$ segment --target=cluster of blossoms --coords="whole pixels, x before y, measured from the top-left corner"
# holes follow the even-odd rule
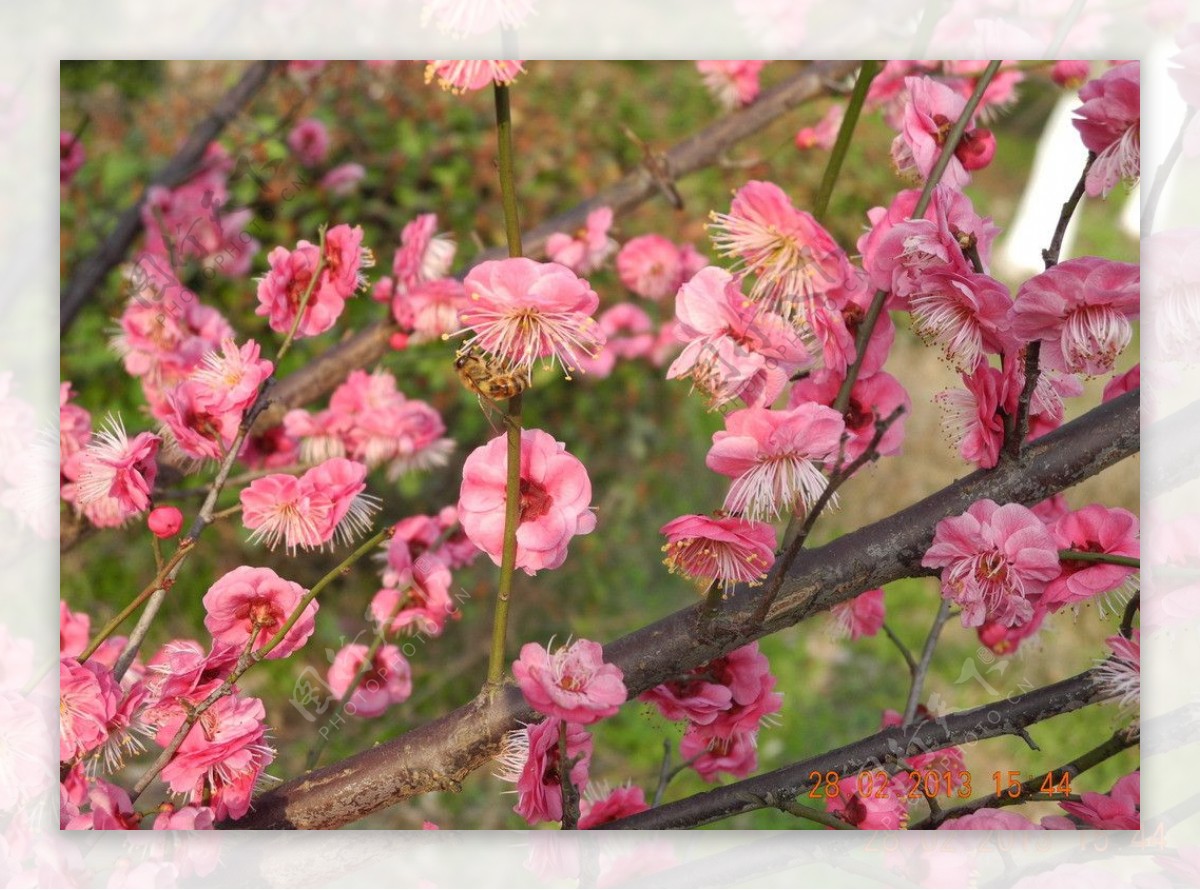
[[[393,318],[400,330],[392,342],[397,346],[436,340],[459,329],[461,312],[466,306],[466,292],[461,282],[448,275],[456,253],[455,241],[447,234],[437,232],[437,218],[435,214],[422,214],[405,225],[393,258],[392,275],[380,278],[372,290],[372,299],[390,304]]]
[[[1069,816],[1045,816],[1037,825],[1020,814],[1004,809],[982,809],[968,815],[945,821],[938,830],[1075,830],[1079,828],[1098,830],[1137,830],[1140,826],[1140,770],[1119,778],[1108,793],[1090,792],[1081,793],[1079,802],[1065,801],[1058,804]]]

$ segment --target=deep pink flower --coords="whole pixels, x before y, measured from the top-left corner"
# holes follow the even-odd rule
[[[900,830],[906,828],[908,819],[906,773],[897,774],[879,794],[873,793],[876,788],[874,774],[867,773],[870,779],[861,779],[858,774],[842,778],[838,783],[838,796],[826,799],[826,809],[832,815],[862,830]],[[860,788],[871,790],[866,795],[859,793]]]
[[[337,196],[343,196],[351,193],[366,174],[365,168],[359,163],[350,162],[331,168],[322,178],[319,183],[320,187]]]
[[[1028,621],[1011,626],[989,620],[976,628],[979,641],[997,655],[1010,655],[1017,651],[1022,642],[1036,634],[1048,613],[1043,605],[1039,604],[1034,607],[1033,615]]]
[[[581,803],[581,812],[577,827],[581,830],[585,830],[639,813],[649,809],[643,790],[640,786],[626,785],[616,788],[602,798],[594,800],[584,799]]]
[[[1136,830],[1140,828],[1140,771],[1135,771],[1118,780],[1107,794],[1092,792],[1083,792],[1081,802],[1065,802],[1059,803],[1063,810],[1096,829],[1117,830]]]
[[[173,804],[164,803],[152,826],[153,830],[214,830],[215,814],[211,807],[188,805],[176,809]]]
[[[177,508],[170,505],[153,509],[147,518],[147,524],[152,533],[159,538],[168,538],[178,534],[182,527],[183,519],[182,512]]]
[[[360,270],[373,264],[371,252],[361,247],[362,229],[343,224],[329,229],[325,237],[325,263],[314,284],[313,276],[320,260],[319,247],[301,239],[294,252],[278,246],[268,255],[270,270],[259,281],[257,293],[259,304],[255,311],[257,315],[268,317],[271,329],[281,333],[288,332],[295,320],[305,293],[312,290],[296,332],[297,337],[315,336],[330,329],[344,311],[345,302],[365,283]]]
[[[758,584],[766,576],[775,560],[776,533],[771,525],[728,516],[711,517],[693,514],[681,516],[663,526],[660,532],[668,538],[663,550],[668,554],[664,561],[670,570],[687,577],[720,583],[727,589],[738,583]]]
[[[72,813],[60,827],[69,830],[120,830],[133,831],[138,830],[141,818],[134,809],[128,793],[122,788],[100,779],[89,780],[82,778],[78,806],[73,809],[64,806],[63,816]],[[88,812],[81,813],[78,808],[86,804],[91,808]]]
[[[139,514],[148,508],[157,473],[156,457],[162,438],[149,432],[140,433],[131,440],[127,436],[121,421],[110,416],[104,428],[95,431],[78,457],[77,502],[81,508],[105,499],[113,501],[120,513],[127,517]]]
[[[497,759],[500,765],[499,778],[516,784],[518,803],[513,809],[531,825],[562,819],[562,804],[560,728],[563,722],[556,718],[548,718],[543,721],[509,733],[505,737],[503,750]],[[582,794],[587,784],[593,740],[585,728],[576,724],[566,723],[567,757],[576,761],[569,773],[575,789]]]
[[[452,577],[450,571],[442,560],[426,553],[406,568],[398,569],[393,565],[391,569],[394,574],[389,578],[385,573],[385,580],[392,580],[393,584],[380,589],[373,598],[370,607],[373,618],[390,633],[421,633],[431,637],[441,634],[449,617],[462,617],[449,593]]]
[[[209,400],[211,391],[198,382],[187,380],[177,386],[166,395],[166,411],[160,416],[178,449],[186,455],[197,460],[219,459],[235,439],[241,419],[241,414],[214,410]]]
[[[911,399],[901,383],[890,374],[881,371],[857,379],[851,389],[849,405],[844,415],[845,431],[848,435],[842,455],[845,464],[851,463],[863,454],[875,436],[877,423],[890,416],[899,408],[903,409],[879,440],[876,449],[881,456],[898,455],[905,436],[905,421],[911,412]],[[794,408],[806,402],[832,406],[842,385],[842,378],[823,370],[796,381],[789,396],[788,406]]]
[[[874,636],[882,626],[885,618],[884,592],[881,587],[865,592],[854,598],[834,605],[829,611],[835,627],[852,641],[864,637]]]
[[[1106,643],[1113,655],[1098,664],[1097,672],[1100,676],[1102,689],[1110,696],[1118,698],[1121,708],[1129,708],[1140,700],[1140,629],[1134,628],[1129,639],[1120,634],[1107,637]]]
[[[512,664],[513,673],[527,701],[534,709],[547,716],[585,725],[615,714],[627,698],[622,671],[616,665],[604,662],[601,644],[580,639],[552,653],[535,642],[523,645],[519,659]]]
[[[392,272],[398,293],[405,293],[420,285],[441,279],[449,273],[456,251],[455,241],[448,233],[437,233],[437,215],[432,213],[420,215],[405,225],[401,233],[400,244],[394,254]]]
[[[1054,537],[1059,549],[1133,557],[1140,556],[1137,516],[1126,510],[1091,504],[1060,519],[1052,528]],[[1042,605],[1052,612],[1117,588],[1136,572],[1135,568],[1110,563],[1081,561],[1063,557],[1061,563],[1061,573],[1047,585],[1042,597]]]
[[[845,425],[843,417],[831,408],[813,403],[806,403],[791,409],[778,411],[765,408],[746,408],[726,415],[726,430],[716,432],[705,462],[709,468],[734,480],[725,501],[725,510],[753,520],[778,517],[788,511],[809,509],[827,485],[816,464],[835,458]]]
[[[60,185],[68,185],[82,166],[86,157],[83,144],[76,134],[66,131],[60,131]]]
[[[235,667],[240,653],[235,647],[215,642],[210,652],[193,640],[174,640],[164,645],[148,662],[146,683],[150,703],[143,715],[145,722],[153,727],[161,727],[172,720],[177,727],[190,708],[202,701],[221,685]]]
[[[613,219],[612,208],[605,206],[593,210],[587,215],[585,223],[573,236],[565,233],[551,233],[546,242],[546,254],[550,260],[565,266],[579,275],[586,275],[599,269],[617,250],[617,242],[608,235]]]
[[[756,277],[748,298],[788,318],[804,308],[809,300],[843,285],[851,271],[848,258],[832,237],[809,213],[796,209],[782,189],[772,182],[750,181],[736,192],[728,214],[710,213],[709,231],[714,248],[722,255],[735,260],[731,272]]]
[[[219,699],[201,715],[161,774],[173,792],[189,795],[192,803],[211,806],[217,819],[240,818],[248,811],[255,783],[262,771],[274,758],[275,752],[265,741],[265,710],[261,699],[228,695]],[[161,744],[167,744],[182,727],[185,717],[181,711],[176,717],[163,725],[156,737]]]
[[[942,595],[962,606],[962,626],[976,627],[990,620],[1009,626],[1027,622],[1032,618],[1037,600],[1049,581],[1059,574],[1058,548],[1042,522],[1027,508],[1019,504],[998,505],[988,498],[973,503],[963,515],[940,520],[936,528],[932,544],[921,563],[928,568],[940,568]]]
[[[1103,75],[1085,84],[1079,93],[1082,103],[1073,122],[1086,148],[1097,155],[1087,175],[1086,190],[1089,197],[1105,197],[1120,180],[1136,181],[1140,173],[1140,62],[1132,61],[1109,69]]]
[[[305,118],[297,123],[287,136],[287,144],[302,165],[312,167],[321,164],[328,154],[330,142],[327,127],[317,118]]]
[[[1102,395],[1102,401],[1106,402],[1117,397],[1140,387],[1140,362],[1124,373],[1115,376],[1105,384]]]
[[[967,815],[947,820],[938,826],[938,830],[973,830],[977,831],[996,830],[1008,831],[1015,830],[1043,830],[1042,826],[1035,824],[1025,817],[1008,809],[998,809],[984,808]]]
[[[719,60],[715,61],[697,61],[696,66],[704,81],[705,85],[721,106],[727,109],[749,105],[758,96],[760,88],[759,80],[760,72],[767,62],[760,60]]]
[[[566,559],[568,543],[573,536],[590,532],[595,528],[596,518],[590,507],[592,493],[587,471],[582,463],[544,431],[526,428],[521,435],[520,508],[517,541],[516,566],[531,575],[542,569],[557,569]],[[467,536],[499,566],[501,559],[506,497],[507,447],[505,434],[474,450],[463,465],[463,479],[458,506],[459,519]]]
[[[810,301],[805,316],[819,346],[824,372],[843,379],[857,355],[857,337],[873,297],[863,277],[855,269],[847,279],[846,285]],[[859,372],[860,379],[878,374],[885,363],[895,338],[895,326],[889,313],[885,312],[879,316],[871,334]]]
[[[842,103],[836,103],[829,106],[821,120],[813,126],[801,128],[794,137],[794,143],[798,149],[805,150],[816,147],[826,151],[831,150],[835,142],[844,117],[845,107]]]
[[[512,83],[523,70],[522,62],[517,60],[430,60],[425,71],[425,82],[430,83],[436,78],[440,87],[456,94],[483,89],[495,83],[504,84]]]
[[[741,291],[738,281],[726,270],[712,266],[701,269],[679,289],[676,299],[676,336],[688,344],[666,372],[668,380],[691,376],[695,387],[709,398],[710,406],[714,408],[739,397],[750,407],[766,407],[776,399],[786,385],[790,376],[810,360],[807,348],[796,328],[780,316],[748,301]]]
[[[253,637],[252,649],[260,649],[271,640],[295,610],[307,592],[300,585],[282,578],[271,569],[240,566],[219,578],[202,598],[206,610],[205,625],[216,641],[240,649]],[[298,650],[313,633],[318,604],[314,599],[279,643],[266,657],[273,659],[283,658]]]
[[[989,276],[974,273],[932,272],[912,282],[912,290],[908,296],[908,307],[912,315],[913,329],[927,344],[940,347],[947,361],[959,372],[971,372],[987,354],[1000,354],[1012,350],[1015,344],[1009,331],[1009,314],[1013,304],[1009,291],[1004,285]]]
[[[579,354],[593,355],[604,343],[603,333],[591,315],[598,307],[598,298],[587,282],[567,268],[556,263],[539,263],[526,258],[511,258],[505,260],[487,261],[472,268],[464,281],[470,303],[461,313],[464,330],[474,333],[463,345],[463,349],[475,346],[504,360],[509,366],[530,371],[539,358],[559,363],[568,372],[577,367]]]
[[[91,660],[81,665],[73,656],[60,659],[60,760],[66,762],[100,748],[108,738],[108,726],[116,713],[121,697],[121,691],[108,668]]]
[[[1023,341],[1042,340],[1041,360],[1043,367],[1093,376],[1109,373],[1117,356],[1131,340],[1130,319],[1138,316],[1140,297],[1140,271],[1138,265],[1091,257],[1082,257],[1063,262],[1031,278],[1020,286],[1012,311],[1012,332]]]
[[[621,248],[616,257],[616,269],[621,282],[635,294],[649,300],[662,300],[675,293],[684,282],[684,267],[679,247],[673,242],[659,234],[645,234],[630,239]]]
[[[738,731],[727,737],[709,735],[696,725],[689,725],[680,741],[680,756],[686,761],[691,761],[691,766],[705,782],[716,783],[722,773],[738,778],[744,778],[757,768],[756,731]]]
[[[344,706],[347,713],[357,717],[370,718],[383,714],[390,705],[400,703],[408,699],[412,692],[411,668],[407,660],[396,646],[385,643],[374,655],[371,665],[348,702]],[[344,699],[346,692],[364,663],[368,650],[367,646],[353,643],[340,648],[328,671],[327,678],[330,689],[339,700]]]
[[[194,384],[194,396],[208,414],[234,414],[240,417],[254,402],[261,386],[275,368],[273,362],[260,358],[261,347],[252,338],[239,348],[232,337],[225,337],[221,344],[221,353],[211,352],[205,357],[203,366],[191,375],[190,379]]]
[[[942,426],[948,437],[957,444],[960,457],[985,469],[993,467],[997,464],[1005,433],[1004,416],[1015,413],[1021,388],[1011,376],[982,362],[973,373],[964,373],[961,378],[966,388],[940,391],[934,399],[943,410]]]
[[[60,658],[73,657],[79,655],[88,644],[90,629],[90,617],[84,612],[72,612],[65,601],[60,600]]]
[[[899,172],[916,172],[923,179],[928,177],[941,154],[949,132],[964,110],[967,99],[951,88],[928,77],[905,77],[905,84],[908,94],[901,131],[892,144],[892,158]],[[994,151],[994,136],[985,129],[969,127],[955,149],[954,155],[940,181],[952,188],[960,190],[970,181],[969,170],[979,169],[989,162]]]

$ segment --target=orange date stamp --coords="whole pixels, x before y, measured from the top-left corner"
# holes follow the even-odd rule
[[[968,799],[974,794],[971,771],[963,769],[938,770],[928,769],[909,769],[890,774],[883,770],[875,770],[844,776],[835,771],[811,771],[808,777],[811,786],[807,796],[812,799],[837,798],[848,790],[865,799],[885,799],[902,798],[913,800],[941,796]],[[1019,798],[1035,794],[1068,797],[1071,793],[1070,774],[1064,771],[1059,775],[1049,771],[1039,783],[1037,778],[1021,782],[1019,771],[993,771],[992,776],[995,797]],[[851,789],[843,788],[847,779],[854,780]]]

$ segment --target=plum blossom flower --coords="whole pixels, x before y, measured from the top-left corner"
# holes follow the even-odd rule
[[[794,326],[778,315],[748,301],[741,291],[738,281],[725,269],[706,266],[680,288],[676,297],[676,336],[688,344],[666,372],[668,380],[691,376],[694,386],[707,396],[714,408],[740,397],[749,407],[765,407],[774,401],[782,391],[791,375],[810,360],[803,338]]]
[[[552,233],[547,240],[545,251],[550,260],[565,266],[579,275],[586,275],[602,267],[606,260],[618,250],[617,242],[608,235],[613,219],[613,210],[606,206],[595,209],[587,215],[585,223],[573,236],[565,233]]]
[[[60,600],[60,657],[73,657],[79,655],[86,646],[89,640],[90,626],[90,617],[85,612],[73,612],[65,601]]]
[[[95,431],[81,452],[77,462],[76,501],[80,509],[102,500],[112,501],[118,513],[127,518],[147,510],[157,474],[156,457],[162,438],[149,432],[139,433],[130,441],[120,420],[109,416],[104,428]]]
[[[257,296],[259,304],[254,313],[268,317],[271,329],[286,334],[295,321],[305,294],[311,292],[296,330],[298,337],[316,336],[330,329],[343,312],[345,303],[365,282],[359,269],[373,265],[372,253],[361,246],[363,229],[342,224],[329,229],[325,237],[324,264],[314,283],[314,275],[322,259],[319,247],[304,240],[299,241],[294,251],[278,246],[268,255],[270,270],[259,281]]]
[[[906,77],[904,82],[908,93],[901,130],[893,142],[892,157],[898,172],[915,172],[923,178],[928,178],[940,155],[950,130],[966,108],[966,99],[952,88],[927,77]],[[960,190],[970,181],[969,171],[988,166],[995,150],[995,140],[989,130],[969,127],[963,134],[941,179],[949,187]]]
[[[774,561],[776,534],[774,528],[767,523],[726,516],[712,517],[694,514],[681,516],[663,526],[660,532],[668,538],[663,550],[668,554],[665,561],[669,569],[686,577],[721,583],[727,590],[737,583],[757,584],[765,577]]]
[[[1088,78],[1092,63],[1087,60],[1060,60],[1055,62],[1051,68],[1050,75],[1055,84],[1066,89],[1078,90]]]
[[[962,606],[962,626],[976,627],[989,620],[1010,626],[1026,622],[1032,618],[1037,600],[1047,585],[1059,572],[1058,547],[1040,519],[1027,508],[1019,504],[998,505],[988,498],[973,503],[963,515],[940,520],[936,528],[932,544],[921,562],[926,568],[940,568],[942,595]]]
[[[224,337],[221,343],[221,353],[211,352],[206,355],[202,366],[188,377],[195,385],[195,397],[204,404],[207,413],[242,415],[254,402],[261,386],[275,368],[273,362],[260,358],[261,348],[252,338],[239,348],[232,337]]]
[[[704,782],[716,783],[722,773],[738,778],[744,778],[757,768],[757,733],[753,731],[738,731],[727,737],[709,735],[702,728],[693,724],[688,726],[680,742],[680,756],[691,765]]]
[[[760,60],[719,60],[717,61],[697,61],[696,66],[707,88],[723,108],[730,109],[751,104],[759,94],[760,86],[759,80],[760,72],[767,62]]]
[[[649,806],[646,801],[644,791],[640,786],[626,785],[614,789],[603,797],[598,799],[584,798],[581,802],[581,812],[577,827],[580,831],[588,829],[648,810]]]
[[[685,280],[684,264],[679,247],[673,242],[663,236],[651,233],[632,238],[621,247],[616,259],[616,269],[621,282],[635,294],[649,300],[661,300],[676,292]]]
[[[68,816],[59,827],[69,830],[123,830],[132,831],[139,829],[140,817],[134,809],[128,793],[120,787],[100,779],[89,780],[80,777],[77,804],[64,808],[63,816]],[[84,813],[80,808],[86,806],[91,808]]]
[[[1076,117],[1072,122],[1080,134],[1085,147],[1097,155],[1086,177],[1086,192],[1091,197],[1105,197],[1120,180],[1136,181],[1140,173],[1140,62],[1130,61],[1109,69],[1101,76],[1086,83],[1078,94],[1083,103],[1075,112]]]
[[[562,819],[562,795],[560,729],[563,721],[552,717],[541,722],[510,732],[505,736],[503,749],[497,759],[500,766],[497,777],[516,784],[518,803],[513,809],[531,825]],[[585,728],[576,724],[566,723],[567,757],[575,762],[569,773],[573,787],[582,792],[587,784],[593,740]]]
[[[1136,830],[1140,828],[1140,771],[1135,771],[1117,780],[1107,794],[1084,791],[1079,802],[1066,801],[1059,803],[1063,810],[1096,829],[1119,830]]]
[[[343,196],[352,193],[359,182],[363,180],[366,174],[365,168],[360,163],[350,162],[331,168],[320,180],[319,186],[335,196]]]
[[[441,559],[425,554],[403,569],[397,569],[393,563],[389,568],[393,574],[389,577],[385,574],[385,585],[376,593],[370,605],[371,613],[376,622],[388,633],[419,633],[429,636],[440,636],[449,617],[462,617],[449,593],[452,577],[449,569]]]
[[[332,458],[308,470],[299,478],[286,474],[274,474],[257,479],[240,492],[244,527],[253,531],[251,541],[264,541],[271,550],[282,542],[290,552],[299,547],[313,550],[335,539],[348,544],[370,529],[372,516],[379,506],[378,498],[364,494],[366,469],[363,464],[342,458]]]
[[[1011,375],[991,367],[984,362],[972,373],[961,375],[965,389],[950,389],[939,392],[933,399],[943,409],[942,426],[948,438],[957,444],[960,457],[985,469],[996,466],[1005,435],[1004,416],[1015,413],[1020,392]]]
[[[994,621],[986,621],[975,629],[981,643],[997,655],[1010,655],[1016,652],[1022,643],[1036,634],[1048,613],[1044,606],[1040,604],[1034,606],[1033,615],[1028,621],[1010,626]]]
[[[329,137],[327,127],[317,118],[306,118],[296,124],[287,136],[287,144],[303,166],[313,167],[323,163],[329,151]]]
[[[211,807],[190,805],[177,808],[172,803],[164,803],[152,826],[153,830],[214,830],[215,814]]]
[[[165,506],[152,510],[147,518],[147,524],[152,533],[159,538],[168,538],[178,534],[182,527],[183,519],[182,513],[177,507]]]
[[[826,809],[832,815],[862,830],[899,830],[905,828],[908,822],[907,799],[907,789],[903,784],[907,775],[902,773],[892,778],[883,794],[869,793],[865,795],[860,793],[860,787],[875,789],[873,774],[867,773],[873,779],[870,786],[865,779],[860,783],[861,774],[843,777],[837,784],[837,797],[826,797]]]
[[[440,87],[456,94],[479,90],[496,83],[503,85],[511,83],[524,71],[521,60],[430,60],[425,70],[425,82],[430,83],[436,78]]]
[[[1140,271],[1136,264],[1123,263],[1096,257],[1081,257],[1060,263],[1026,281],[1019,289],[1011,310],[1013,333],[1023,341],[1041,340],[1043,344],[1041,358],[1044,366],[1052,369],[1095,376],[1109,373],[1117,357],[1131,341],[1130,318],[1138,316],[1140,296]]]
[[[379,716],[390,706],[407,700],[412,691],[411,667],[397,646],[385,644],[374,655],[370,665],[345,707],[346,712],[354,716],[368,718]],[[330,689],[339,700],[343,700],[352,682],[362,668],[368,653],[368,646],[352,643],[340,648],[326,674]]]
[[[400,244],[394,254],[392,270],[397,292],[404,293],[422,284],[438,280],[446,276],[449,272],[456,253],[456,244],[449,234],[437,232],[437,214],[429,213],[420,215],[405,225],[401,233]]]
[[[115,715],[121,698],[121,691],[108,668],[91,660],[81,665],[73,656],[60,659],[60,760],[66,762],[100,748],[108,738],[108,726]]]
[[[86,157],[83,145],[77,134],[66,131],[60,131],[60,185],[64,186],[69,184],[84,163]]]
[[[833,147],[844,117],[845,107],[842,103],[835,103],[830,106],[818,123],[813,126],[801,128],[794,137],[794,143],[798,149],[803,150],[818,148],[828,151]]]
[[[877,423],[893,415],[897,409],[902,409],[874,447],[880,456],[898,455],[905,436],[905,419],[911,412],[911,399],[901,383],[894,377],[886,372],[879,371],[856,379],[851,389],[849,403],[843,416],[847,437],[842,453],[843,461],[848,464],[859,458],[867,450],[875,436]],[[789,397],[789,407],[797,407],[805,403],[816,403],[832,407],[842,384],[842,378],[824,369],[795,382]]]
[[[789,318],[816,296],[842,286],[851,273],[848,258],[829,233],[808,213],[796,209],[782,189],[771,182],[751,181],[736,191],[728,214],[711,212],[708,226],[712,243],[719,254],[734,259],[734,274],[755,276],[755,280],[748,299]]]
[[[983,274],[934,272],[915,282],[908,300],[914,331],[926,344],[940,346],[946,359],[959,372],[971,372],[987,354],[1003,354],[1016,346],[1009,332],[1009,313],[1013,305],[1008,289],[998,281]]]
[[[1134,628],[1129,639],[1120,634],[1107,637],[1106,642],[1113,655],[1101,662],[1096,670],[1101,679],[1101,686],[1108,695],[1119,699],[1120,708],[1128,708],[1140,701],[1140,629]]]
[[[523,645],[519,658],[512,664],[513,673],[526,699],[534,709],[547,716],[585,725],[615,714],[628,697],[620,668],[604,661],[601,645],[583,638],[552,652],[533,642]]]
[[[586,282],[569,269],[557,263],[539,263],[525,257],[483,262],[471,269],[464,281],[470,302],[461,314],[464,329],[456,333],[472,332],[472,336],[461,345],[463,350],[475,346],[502,359],[512,368],[522,368],[530,372],[539,358],[559,363],[568,372],[578,366],[579,354],[594,355],[604,343],[603,331],[591,316],[598,306],[598,297]]]
[[[253,638],[252,648],[260,649],[272,639],[299,605],[307,592],[299,584],[283,579],[271,569],[240,566],[224,575],[213,584],[202,599],[206,610],[205,625],[216,642],[241,649]],[[284,658],[299,649],[313,633],[318,605],[314,598],[279,643],[266,657],[273,659]]]
[[[734,479],[723,508],[752,520],[775,519],[788,510],[809,510],[826,486],[826,481],[816,465],[836,456],[845,425],[843,417],[831,408],[813,403],[804,403],[794,408],[778,411],[765,408],[746,408],[726,415],[726,429],[715,433],[705,462],[711,470]]]
[[[1121,508],[1107,508],[1099,504],[1092,504],[1062,517],[1053,527],[1052,532],[1059,549],[1138,558],[1140,554],[1137,516]],[[1103,562],[1080,561],[1064,556],[1061,561],[1061,573],[1048,584],[1042,596],[1042,605],[1052,612],[1117,588],[1137,571],[1132,567]]]
[[[839,634],[847,637],[852,641],[864,637],[874,636],[882,626],[885,618],[884,592],[881,587],[865,592],[850,600],[836,604],[829,610],[833,624]]]
[[[590,507],[591,486],[585,466],[548,434],[538,429],[525,429],[521,435],[520,506],[515,565],[531,575],[542,569],[557,569],[566,559],[568,542],[576,535],[589,533],[595,528],[596,518]],[[506,436],[500,435],[471,453],[464,464],[458,511],[463,530],[474,544],[491,558],[495,564],[500,565],[505,514],[507,459]]]
[[[580,357],[580,366],[583,371],[594,378],[602,378],[611,374],[618,360],[626,360],[649,356],[654,347],[653,323],[649,315],[639,307],[631,303],[619,303],[606,310],[599,316],[598,321],[606,339],[605,345],[594,358]]]

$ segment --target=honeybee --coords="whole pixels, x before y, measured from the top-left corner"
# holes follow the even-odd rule
[[[478,349],[472,348],[457,356],[455,363],[455,369],[464,386],[481,397],[495,402],[511,398],[524,391],[530,384],[528,370],[511,368],[498,358],[486,355]]]

